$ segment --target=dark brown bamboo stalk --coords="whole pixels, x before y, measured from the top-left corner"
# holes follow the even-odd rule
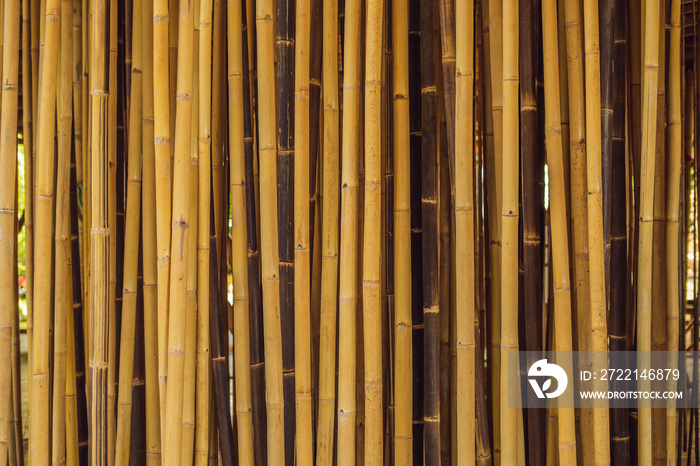
[[[226,345],[222,338],[222,312],[219,288],[219,268],[216,261],[219,256],[217,248],[217,241],[214,217],[212,212],[210,227],[210,258],[209,262],[210,292],[210,331],[212,358],[213,387],[217,421],[219,429],[219,437],[222,465],[227,466],[235,465],[234,446],[234,440],[231,421],[229,385],[228,369],[226,365]]]
[[[611,168],[612,164],[613,123],[613,55],[614,35],[613,18],[615,18],[615,0],[600,0],[599,9],[600,53],[601,110],[601,150],[603,190],[603,229],[605,253],[606,275],[606,287],[609,291],[610,283],[610,271],[615,269],[610,268],[611,238],[612,174]]]
[[[142,260],[139,260],[139,265],[137,276],[137,288],[134,351],[133,376],[131,387],[120,387],[125,390],[132,389],[131,425],[130,448],[130,464],[134,466],[146,466],[146,407],[145,384],[145,358],[144,335],[144,310]],[[139,248],[139,259],[142,257],[141,248]]]
[[[442,55],[441,59],[442,69],[442,78],[445,120],[447,133],[447,147],[449,155],[450,193],[454,196],[455,144],[455,37],[455,31],[454,0],[440,0],[439,5],[440,41]]]
[[[421,153],[422,135],[421,81],[420,77],[421,63],[421,35],[420,18],[421,14],[419,1],[410,1],[409,6],[409,101],[410,147],[410,186],[415,187],[411,192],[411,268],[412,326],[413,340],[412,344],[413,356],[413,458],[423,458],[424,408],[424,321],[423,310],[422,239],[423,234],[422,225],[421,190],[417,188],[422,185]]]
[[[249,181],[246,185],[246,206],[248,253],[248,283],[249,305],[250,347],[251,381],[254,437],[254,456],[257,464],[266,464],[266,423],[265,384],[262,311],[262,293],[260,281],[260,257],[258,241],[256,206],[257,200],[256,184]],[[252,129],[252,122],[251,99],[244,99],[244,136],[245,180],[254,180],[254,169],[255,159]],[[250,59],[248,51],[248,37],[245,28],[243,34],[243,90],[244,96],[250,94]],[[241,17],[246,18],[245,3]]]
[[[293,205],[294,179],[294,54],[293,48],[295,0],[277,0],[277,17],[276,21],[277,33],[275,69],[276,74],[277,116],[277,181],[280,291],[280,314],[282,330],[284,411],[285,453],[285,461],[288,466],[294,465],[295,411],[294,300],[294,247],[293,242],[294,209]]]
[[[520,86],[521,189],[523,242],[522,246],[523,266],[523,298],[525,349],[528,353],[528,365],[535,362],[542,350],[542,279],[540,230],[541,226],[541,212],[543,205],[539,182],[543,175],[539,172],[542,168],[541,159],[543,155],[538,146],[538,108],[536,82],[539,43],[535,40],[535,23],[536,13],[534,0],[519,0],[520,16],[519,30],[520,42],[520,54],[519,58]],[[524,410],[527,438],[527,456],[530,464],[543,464],[544,460],[545,434],[545,410]],[[534,402],[534,393],[529,390],[525,392],[529,402]]]
[[[616,0],[612,7],[605,2],[604,6],[615,11],[614,20],[614,42],[612,74],[610,77],[613,83],[612,96],[613,101],[611,154],[610,163],[610,183],[606,185],[610,190],[609,220],[610,236],[609,264],[610,276],[610,315],[610,351],[627,351],[627,275],[616,271],[626,270],[627,264],[626,198],[627,188],[625,177],[626,165],[625,147],[626,143],[625,134],[626,116],[625,112],[626,94],[627,44],[627,16],[625,0]],[[629,437],[628,410],[624,408],[611,409],[611,460],[613,464],[629,464]],[[606,47],[601,47],[601,65],[605,60],[603,51]],[[607,118],[604,110],[602,117],[604,126]],[[614,381],[610,383],[613,391],[618,382]],[[601,72],[606,68],[602,65]],[[605,138],[603,145],[605,149]]]
[[[75,358],[77,418],[78,422],[79,459],[81,466],[88,463],[88,424],[87,403],[85,387],[86,380],[85,375],[85,344],[83,332],[84,327],[81,277],[81,258],[79,240],[78,207],[78,195],[76,179],[76,171],[77,167],[73,164],[70,181],[70,194],[71,228],[72,285],[73,293],[73,307]],[[76,154],[74,152],[73,160]]]
[[[439,352],[439,282],[438,181],[438,139],[436,72],[435,60],[437,48],[435,5],[430,0],[422,0],[420,4],[421,52],[421,120],[422,128],[421,151],[421,167],[422,173],[421,186],[422,198],[421,202],[423,235],[422,240],[423,313],[424,321],[424,380],[425,400],[424,419],[425,427],[424,448],[424,462],[429,465],[440,465],[440,452],[439,379],[440,375]]]

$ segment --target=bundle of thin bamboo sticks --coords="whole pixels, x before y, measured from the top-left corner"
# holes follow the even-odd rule
[[[512,352],[527,351],[528,366],[550,351],[697,351],[700,346],[697,161],[700,94],[697,2],[689,0],[343,0],[0,0],[0,355],[0,464],[66,465],[371,464],[585,465],[674,464],[700,457],[700,411],[668,402],[665,408],[574,409],[571,391],[550,409],[516,409],[510,401],[514,390],[527,406],[534,396],[509,364]],[[697,356],[681,381],[669,380],[666,389],[690,387],[696,407],[700,384]]]

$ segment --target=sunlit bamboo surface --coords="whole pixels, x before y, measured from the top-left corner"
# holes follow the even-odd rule
[[[664,408],[572,409],[570,393],[550,409],[515,409],[511,397],[531,397],[508,361],[510,352],[529,351],[528,365],[549,351],[679,351],[700,349],[697,158],[699,119],[700,4],[691,0],[0,0],[0,465],[124,466],[129,465],[470,465],[487,466],[700,464],[700,411],[667,402]],[[696,406],[700,383],[697,358],[687,381],[667,383],[691,387]]]

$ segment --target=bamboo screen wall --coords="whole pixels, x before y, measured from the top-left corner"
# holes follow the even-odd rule
[[[697,408],[627,409],[515,409],[506,400],[519,378],[507,369],[510,352],[699,350],[697,130],[700,5],[687,0],[0,0],[0,465],[309,465],[313,464],[650,465],[700,462],[700,413]],[[698,357],[681,382],[700,400]]]

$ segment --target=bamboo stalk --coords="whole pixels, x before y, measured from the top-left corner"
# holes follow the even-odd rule
[[[211,48],[213,5],[211,0],[200,0],[199,23],[199,64],[198,149],[199,153],[198,180],[197,259],[198,263],[197,284],[197,345],[196,378],[197,393],[196,397],[195,456],[195,465],[202,466],[207,464],[209,453],[210,419],[211,415],[210,390],[210,372],[209,297],[210,293],[209,260],[210,251],[208,221],[211,216],[210,194],[211,188],[211,85],[212,81],[211,68]]]
[[[233,262],[232,267],[234,276],[233,291],[234,302],[233,307],[234,328],[239,329],[234,340],[236,416],[238,431],[239,461],[243,464],[254,464],[254,448],[251,395],[250,364],[250,340],[247,253],[247,241],[245,194],[245,177],[243,100],[248,98],[243,89],[243,58],[242,13],[239,4],[234,4],[228,11],[228,69],[229,91],[229,129],[231,162],[230,166],[232,205],[233,239]]]
[[[613,58],[614,36],[613,20],[615,16],[615,0],[601,0],[598,14],[599,18],[600,52],[601,120],[601,154],[603,221],[605,276],[606,291],[609,295],[611,269],[610,264],[611,235],[610,230],[612,198],[611,194],[612,186],[611,168],[612,162],[612,148],[613,138],[612,134],[614,122],[613,117]]]
[[[154,84],[153,91],[154,140],[155,162],[157,244],[158,288],[158,371],[160,402],[160,421],[162,442],[164,441],[167,379],[167,361],[170,267],[170,241],[172,205],[170,127],[169,81],[168,77],[169,69],[168,35],[169,19],[168,0],[153,0],[153,80]]]
[[[178,51],[176,131],[173,179],[173,186],[179,186],[173,191],[172,232],[170,249],[173,254],[170,264],[170,274],[167,372],[169,376],[169,381],[166,398],[165,438],[163,446],[163,461],[170,465],[181,464],[182,427],[187,319],[187,279],[189,252],[188,242],[190,221],[189,208],[190,160],[189,153],[191,149],[191,122],[193,81],[192,72],[194,31],[193,26],[193,3],[183,1],[180,5],[178,28]]]
[[[455,350],[456,354],[455,383],[457,390],[453,414],[456,440],[453,445],[458,464],[470,464],[475,456],[475,393],[475,365],[482,363],[475,358],[475,318],[479,318],[475,311],[475,290],[474,235],[474,199],[473,192],[474,134],[461,128],[471,128],[473,119],[474,69],[474,50],[473,33],[475,20],[472,1],[456,3],[456,79],[455,127],[460,129],[455,131],[455,202],[454,206],[455,228],[455,271],[464,271],[455,277]]]
[[[4,252],[0,257],[0,272],[6,277],[15,277],[16,259],[14,252],[16,247],[16,209],[15,195],[17,184],[17,135],[19,44],[19,2],[15,0],[6,0],[4,4],[3,26],[2,31],[3,38],[2,77],[2,109],[0,115],[0,183],[0,232],[4,232],[3,248]],[[12,366],[11,362],[13,314],[18,312],[16,298],[16,281],[7,278],[0,289],[0,343],[4,356],[0,370],[0,417],[3,421],[0,431],[0,458],[6,458],[9,452],[11,457],[16,449],[9,441],[13,434],[9,420],[13,417],[14,403],[12,399]]]
[[[441,61],[442,69],[442,79],[446,129],[447,135],[447,143],[449,156],[450,192],[454,199],[455,161],[455,84],[456,65],[455,62],[456,51],[455,40],[455,5],[453,0],[441,0],[438,5],[439,11],[440,35],[440,42],[442,57]]]
[[[356,380],[363,369],[357,367],[357,342],[363,332],[357,330],[358,312],[359,218],[359,168],[361,136],[361,76],[362,66],[361,55],[362,14],[360,1],[346,0],[345,5],[344,24],[343,103],[342,138],[341,201],[340,262],[338,326],[340,330],[338,338],[338,442],[337,453],[338,463],[346,465],[360,464],[367,459],[362,457],[363,439],[356,432],[356,420],[358,413],[356,397],[362,397],[362,389],[356,389]]]
[[[411,362],[412,358],[411,281],[411,193],[410,142],[408,51],[408,1],[398,1],[393,3],[392,18],[392,42],[394,54],[393,87],[394,170],[395,182],[394,217],[394,265],[395,306],[394,397],[394,465],[411,464],[413,460],[412,415],[411,411],[413,395],[412,391]]]
[[[381,299],[380,290],[381,268],[381,124],[380,119],[382,30],[384,10],[384,3],[380,0],[373,0],[367,3],[365,82],[365,105],[364,151],[365,163],[363,248],[362,263],[363,268],[362,279],[365,394],[365,464],[382,464],[383,447],[382,442],[383,419],[382,396],[383,389],[381,349]]]
[[[651,266],[653,253],[652,248],[653,224],[655,156],[656,140],[656,126],[659,47],[658,22],[659,14],[659,3],[650,2],[646,5],[644,41],[644,71],[642,97],[642,127],[640,196],[638,280],[637,285],[637,351],[651,351],[651,299],[652,273]],[[651,438],[651,409],[642,405],[639,409],[638,448],[638,460],[640,465],[650,465],[652,461]],[[649,383],[642,379],[639,384],[639,390],[649,389]]]
[[[142,151],[142,243],[144,319],[144,340],[146,396],[146,430],[147,462],[148,466],[156,466],[161,464],[161,405],[158,376],[159,372],[159,329],[158,312],[159,308],[157,251],[157,228],[156,173],[154,133],[154,22],[146,20],[142,22],[142,87]],[[142,6],[142,14],[147,18],[151,17],[154,9],[153,0],[146,0]],[[132,105],[138,105],[134,100]]]
[[[260,209],[262,279],[263,289],[263,314],[264,332],[266,336],[265,353],[265,361],[268,429],[267,436],[268,461],[274,464],[283,464],[285,451],[284,426],[284,410],[282,362],[282,347],[280,321],[279,270],[279,257],[277,231],[277,201],[276,196],[277,174],[275,168],[277,153],[275,138],[275,95],[268,90],[274,87],[273,15],[272,10],[273,4],[271,0],[256,3],[256,16],[258,47],[259,93],[259,138],[261,190]]]
[[[667,300],[666,305],[666,350],[674,353],[678,351],[679,333],[679,263],[679,213],[682,159],[683,155],[682,149],[681,104],[681,1],[675,0],[671,2],[670,19],[670,32],[667,111],[668,111],[666,145],[667,180],[665,232],[666,247],[665,266]],[[675,401],[668,400],[666,411],[666,435],[665,442],[668,465],[676,463],[677,457],[676,441],[677,435],[677,411]],[[678,366],[678,357],[669,356],[668,367],[674,368]],[[676,382],[670,379],[667,383],[667,390],[676,391]]]
[[[49,464],[49,361],[50,303],[48,299],[40,299],[35,304],[33,314],[34,328],[32,380],[32,415],[30,442],[30,461],[34,464]],[[37,154],[36,205],[37,234],[35,246],[35,295],[45,297],[51,295],[52,279],[52,258],[53,243],[51,239],[53,203],[53,185],[54,171],[52,138],[45,137],[39,139]],[[56,88],[55,83],[58,65],[58,51],[60,24],[60,2],[56,0],[49,0],[46,9],[46,42],[44,48],[47,59],[42,68],[41,85],[41,98],[38,111],[39,121],[39,129],[47,135],[53,134],[55,126],[54,112],[56,99]],[[97,426],[94,430],[96,440],[101,437],[101,429]],[[97,138],[92,146],[95,151],[98,145]],[[94,99],[95,104],[104,97],[100,96]],[[13,161],[15,156],[13,149],[12,154]],[[14,173],[13,169],[7,173]]]
[[[313,464],[313,433],[312,418],[311,331],[310,306],[311,302],[310,207],[309,199],[310,151],[310,76],[311,4],[310,0],[302,0],[296,2],[296,31],[294,101],[294,137],[296,153],[294,163],[294,312],[295,380],[295,410],[297,445],[296,460],[298,464]]]
[[[115,464],[119,466],[128,464],[131,444],[132,404],[132,391],[128,389],[133,378],[136,327],[137,287],[140,229],[142,176],[141,172],[142,130],[142,57],[141,42],[142,14],[141,5],[137,2],[133,9],[134,45],[132,55],[129,125],[129,132],[126,222],[125,227],[121,335],[119,370],[119,391],[116,441]]]
[[[319,373],[319,396],[317,446],[317,462],[320,466],[332,464],[334,447],[333,442],[334,435],[336,334],[337,311],[336,304],[338,288],[339,196],[339,129],[338,78],[338,65],[337,42],[338,30],[336,18],[338,13],[338,0],[331,0],[323,3],[323,111],[322,206],[321,252],[322,258],[320,314]]]
[[[517,437],[516,422],[518,413],[515,408],[508,407],[508,387],[513,376],[508,371],[508,352],[515,350],[518,346],[518,294],[517,290],[518,270],[518,181],[519,177],[518,150],[518,120],[518,81],[519,77],[518,62],[518,4],[514,0],[504,3],[503,9],[503,160],[501,217],[502,229],[501,264],[501,301],[502,311],[501,326],[500,403],[501,461],[505,464],[515,464],[517,456]]]

